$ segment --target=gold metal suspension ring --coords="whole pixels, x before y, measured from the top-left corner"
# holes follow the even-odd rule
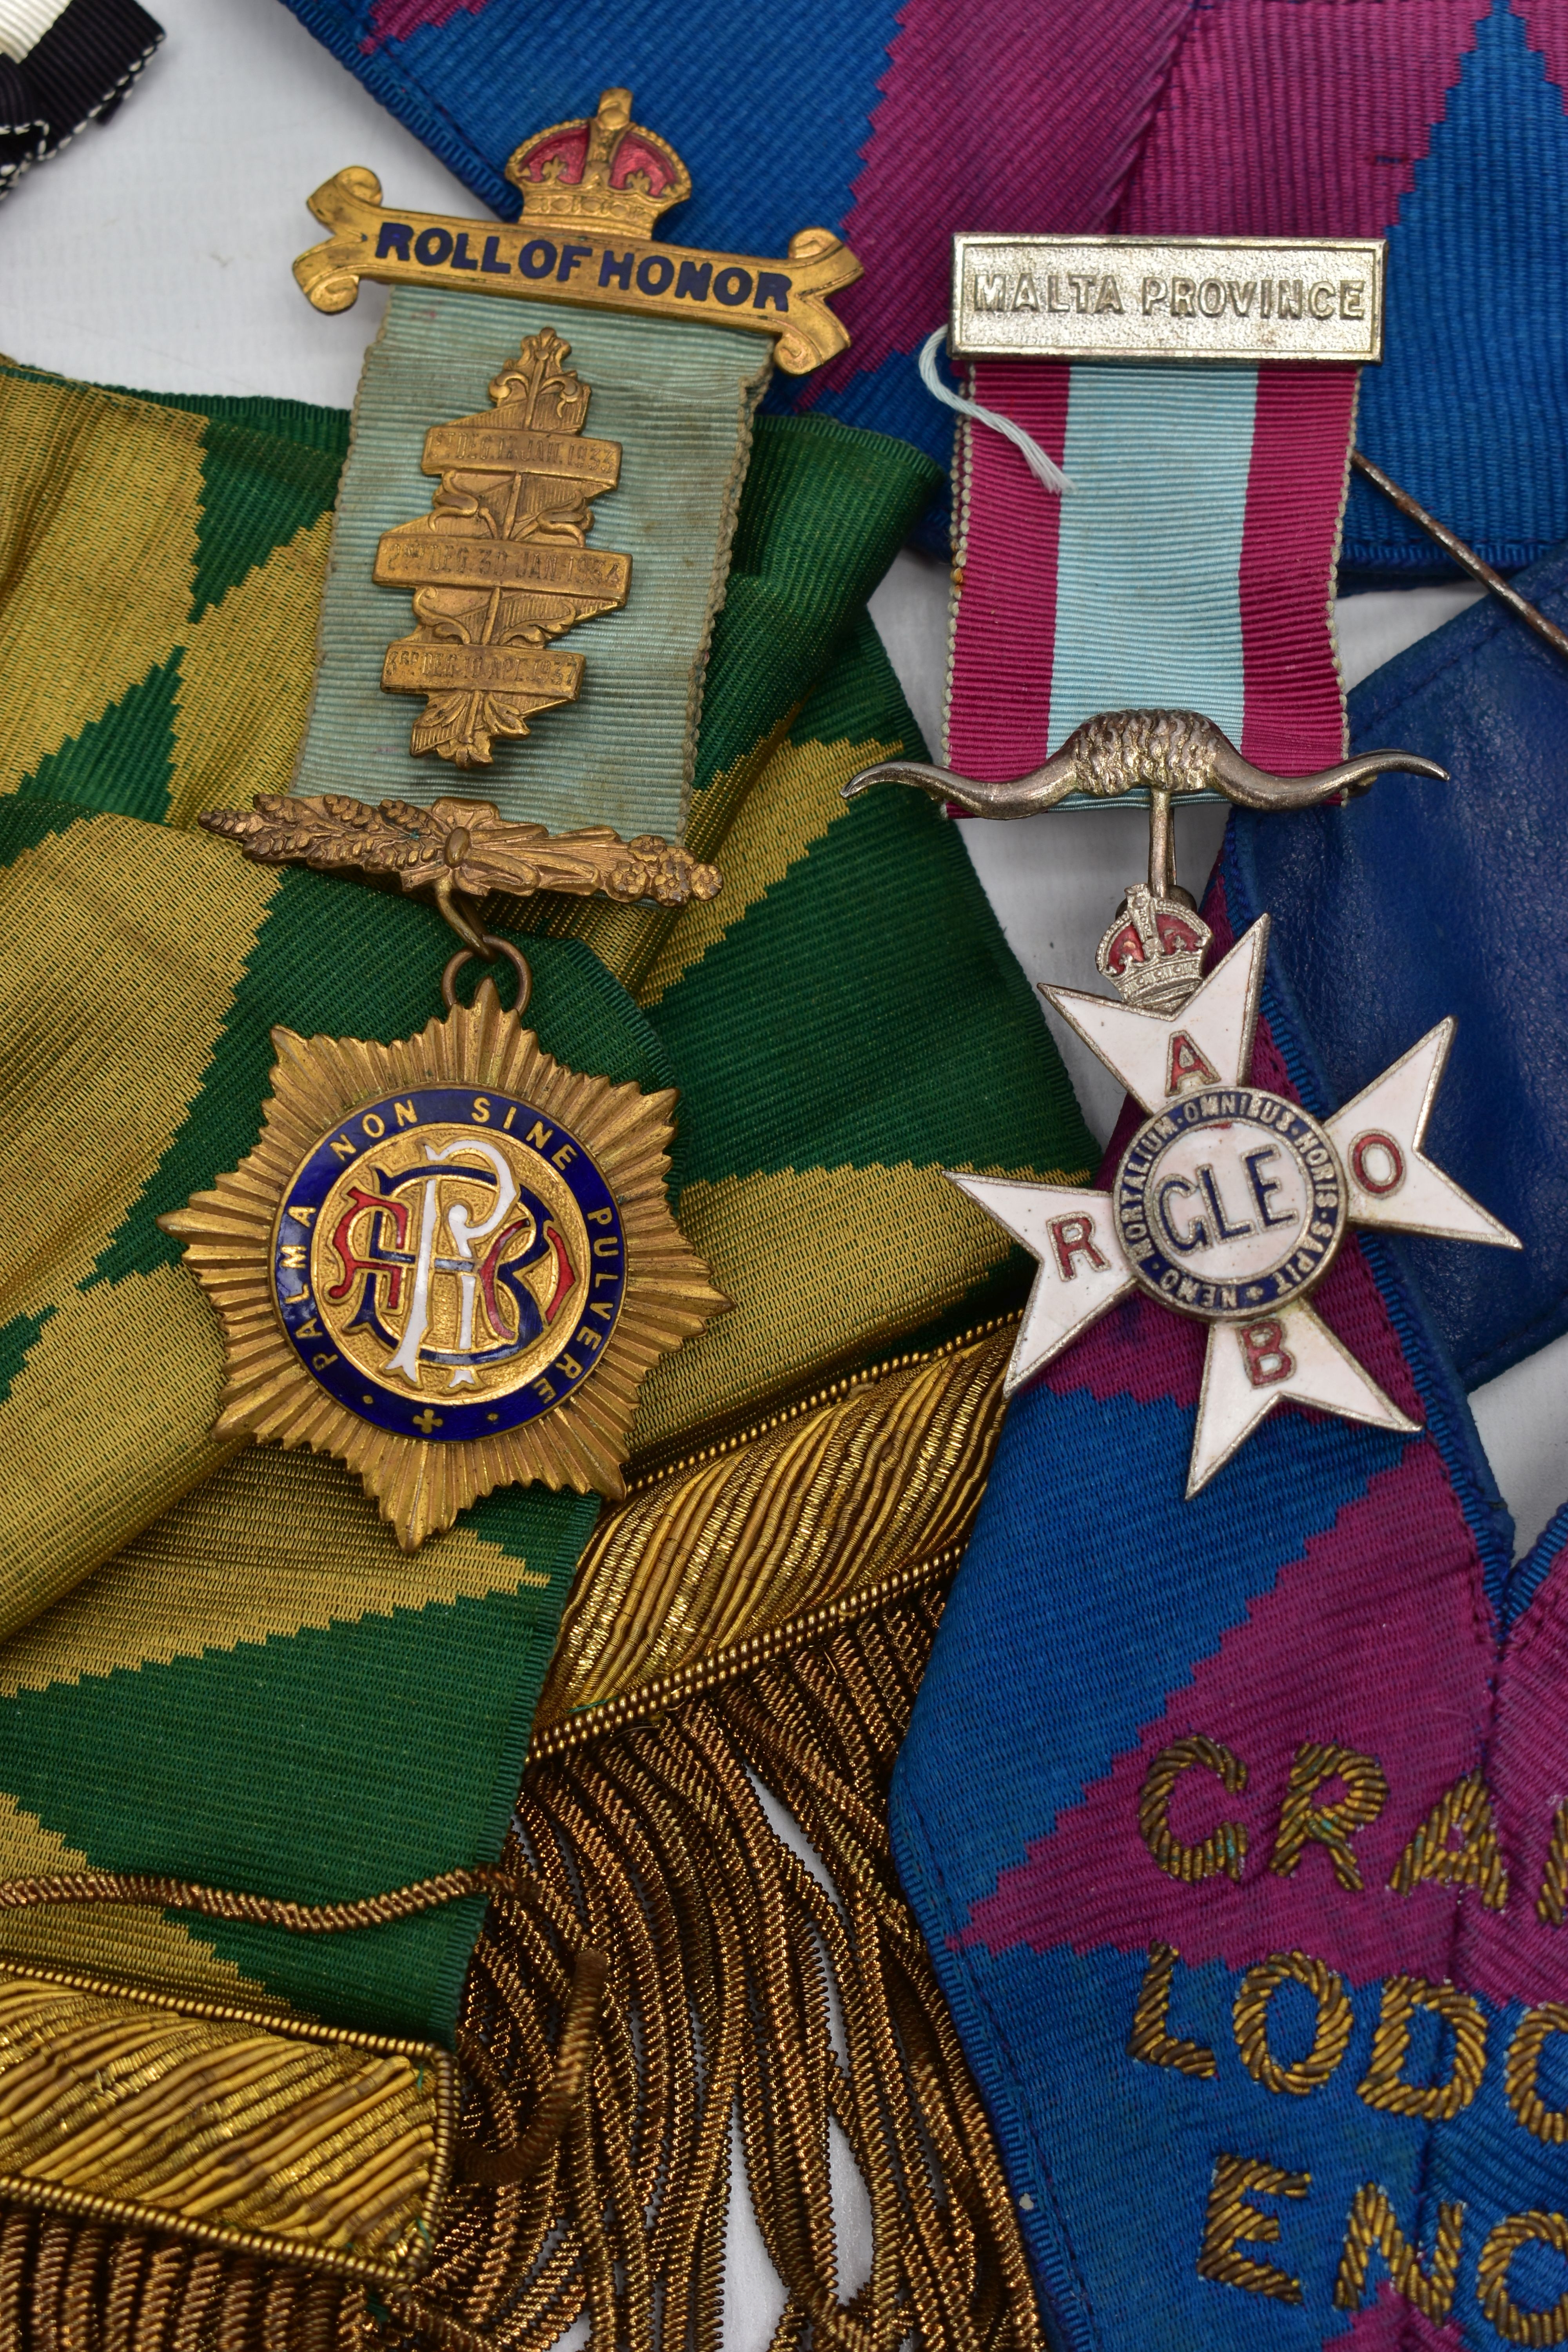
[[[518,993],[512,1009],[516,1016],[521,1016],[531,998],[532,982],[531,967],[522,954],[510,941],[487,934],[480,934],[482,947],[491,959],[505,958],[512,964],[518,978]],[[456,978],[462,966],[469,961],[479,960],[479,950],[465,946],[452,956],[444,969],[441,983],[443,998],[448,1009],[457,1010]]]

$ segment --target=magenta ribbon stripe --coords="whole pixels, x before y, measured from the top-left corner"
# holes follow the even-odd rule
[[[1132,368],[1014,360],[974,366],[973,396],[1024,425],[1076,484],[1059,498],[1043,488],[1010,444],[983,425],[962,425],[956,471],[954,604],[946,713],[945,758],[959,772],[986,781],[1016,776],[1040,763],[1094,708],[1165,705],[1199,709],[1226,730],[1249,759],[1277,772],[1304,772],[1344,756],[1343,702],[1331,622],[1335,568],[1354,416],[1356,373],[1352,367]]]

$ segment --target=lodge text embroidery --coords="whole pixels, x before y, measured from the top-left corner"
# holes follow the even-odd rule
[[[1247,1761],[1223,1743],[1195,1732],[1168,1744],[1150,1763],[1137,1803],[1140,1836],[1160,1871],[1198,1895],[1207,1883],[1294,1875],[1310,1846],[1322,1846],[1341,1895],[1370,1900],[1407,1897],[1429,1883],[1466,1890],[1488,1912],[1505,1911],[1513,1893],[1489,1790],[1479,1770],[1462,1776],[1410,1825],[1386,1881],[1372,1884],[1352,1843],[1395,1802],[1376,1759],[1329,1742],[1298,1744],[1270,1843],[1258,1823],[1227,1817],[1250,1780]],[[1568,2032],[1568,2001],[1544,2000],[1525,2009],[1488,2057],[1489,2015],[1471,1992],[1406,1972],[1384,1981],[1370,2046],[1353,2092],[1372,2110],[1438,2126],[1472,2105],[1490,2067],[1500,2070],[1507,2105],[1520,2128],[1548,2146],[1568,2145],[1568,2104],[1553,2105],[1541,2085],[1550,2043]],[[1356,2015],[1345,1979],[1323,1959],[1300,1949],[1269,1954],[1242,1973],[1230,2009],[1231,2059],[1184,2028],[1178,1946],[1152,1945],[1130,2022],[1126,2052],[1137,2063],[1186,2076],[1195,2095],[1237,2062],[1261,2089],[1284,2100],[1311,2097],[1338,2074],[1351,2050]],[[1311,2173],[1286,2168],[1258,2150],[1223,2149],[1215,2153],[1194,2266],[1203,2279],[1284,2304],[1302,2303],[1305,2284],[1288,2260],[1290,2203],[1312,2198]],[[1394,2293],[1436,2326],[1453,2313],[1467,2223],[1464,2201],[1439,2201],[1428,2246],[1408,2234],[1386,2187],[1369,2179],[1356,2187],[1344,2224],[1332,2290],[1335,2306],[1354,2311],[1369,2297],[1374,2256]],[[1544,2346],[1568,2343],[1568,2288],[1549,2309],[1517,2299],[1510,2281],[1517,2256],[1532,2245],[1568,2258],[1568,2213],[1535,2210],[1505,2215],[1488,2230],[1475,2262],[1475,2293],[1481,2315],[1504,2342]],[[1547,1927],[1562,1927],[1568,1904],[1568,1803],[1557,1807],[1534,1913]],[[1170,1820],[1178,1787],[1193,1772],[1211,1777],[1226,1814],[1203,1838],[1178,1836]],[[1289,1985],[1310,1997],[1312,2024],[1305,2054],[1281,2057],[1270,2032],[1276,1998]],[[1424,2015],[1440,2028],[1443,2054],[1434,2068],[1421,2063],[1415,2031]]]

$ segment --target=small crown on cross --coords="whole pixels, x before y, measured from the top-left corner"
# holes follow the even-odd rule
[[[1097,969],[1114,982],[1124,1002],[1136,1009],[1165,1015],[1179,1009],[1197,986],[1212,931],[1187,902],[1157,895],[1145,882],[1130,885],[1111,924],[1100,941],[1096,957]]]

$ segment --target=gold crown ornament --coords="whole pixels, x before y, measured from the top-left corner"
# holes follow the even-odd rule
[[[677,151],[654,132],[631,121],[631,90],[614,87],[602,92],[596,115],[551,126],[516,147],[504,167],[504,174],[521,193],[523,219],[649,239],[660,215],[690,195],[692,181]]]

